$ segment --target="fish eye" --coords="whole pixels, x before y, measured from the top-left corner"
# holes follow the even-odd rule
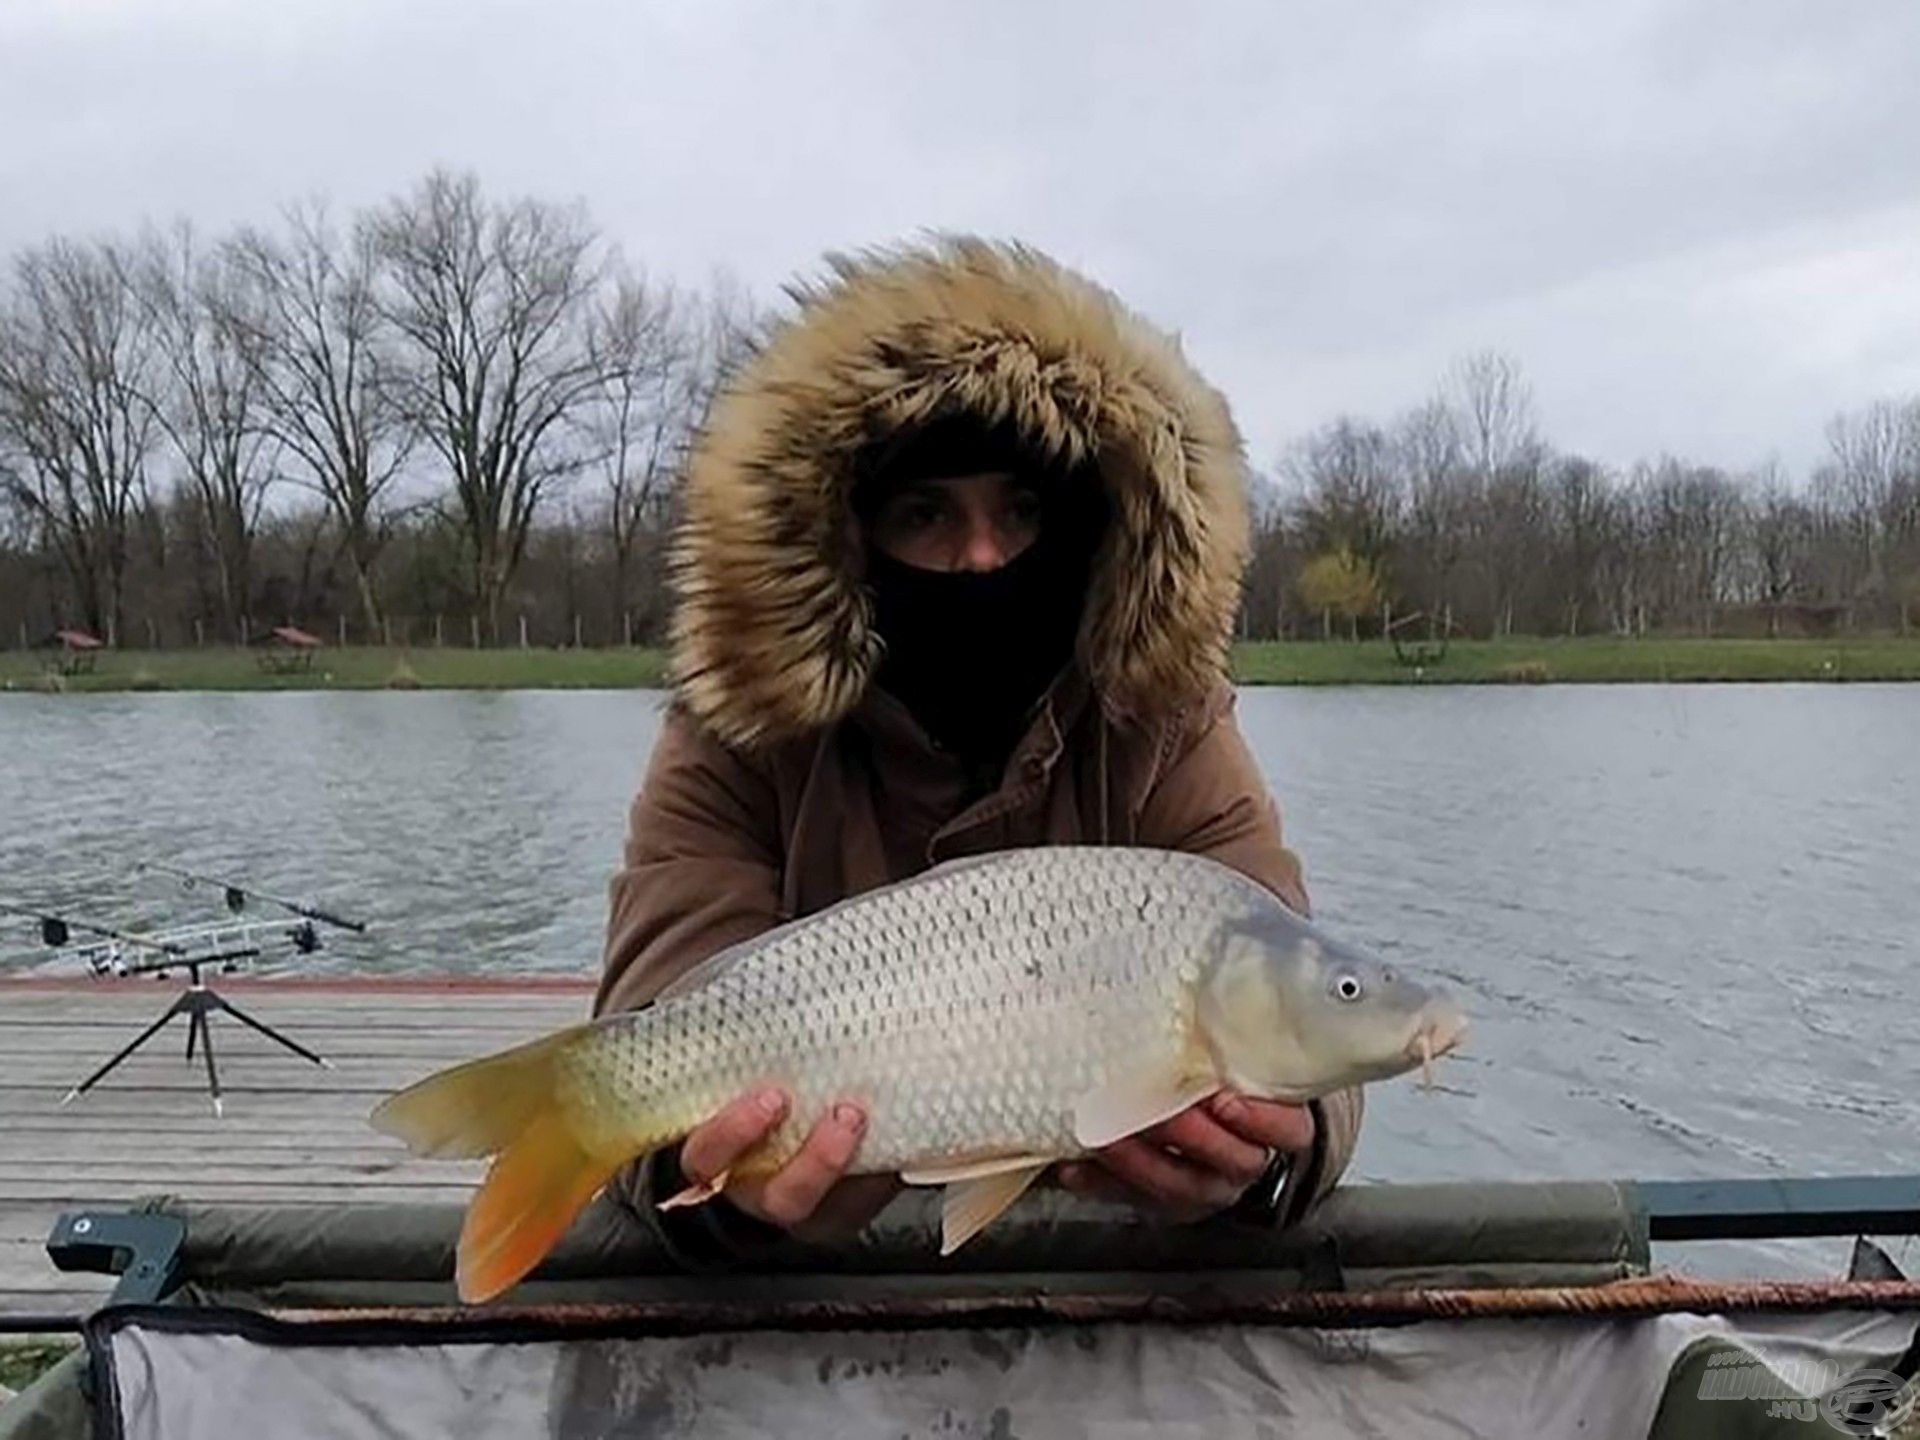
[[[1343,974],[1336,979],[1331,987],[1332,993],[1338,998],[1344,1001],[1356,1001],[1362,997],[1364,988],[1360,980],[1352,974]]]

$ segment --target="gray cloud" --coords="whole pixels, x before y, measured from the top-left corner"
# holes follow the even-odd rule
[[[1616,463],[1664,449],[1730,464],[1816,459],[1827,415],[1883,394],[1920,392],[1920,133],[1920,8],[1879,0],[1837,7],[1748,0],[1373,5],[1060,3],[637,5],[617,0],[532,4],[362,0],[11,0],[0,14],[0,247],[187,215],[206,228],[271,219],[280,203],[320,192],[347,208],[391,194],[437,162],[475,168],[494,189],[582,199],[636,260],[697,284],[721,266],[763,292],[816,267],[821,252],[951,227],[1024,237],[1086,268],[1174,329],[1233,401],[1257,461],[1269,463],[1287,438],[1342,409],[1386,415],[1420,400],[1454,354],[1496,344],[1521,357],[1553,438]]]

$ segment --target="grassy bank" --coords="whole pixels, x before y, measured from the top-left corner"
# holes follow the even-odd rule
[[[1248,684],[1558,683],[1824,681],[1920,680],[1920,638],[1866,637],[1832,641],[1584,637],[1580,638],[1455,642],[1441,662],[1421,670],[1401,665],[1385,641],[1248,644],[1237,649],[1235,667],[1238,678]]]
[[[1580,638],[1456,643],[1439,664],[1416,670],[1399,664],[1390,646],[1380,641],[1267,643],[1238,646],[1234,663],[1239,680],[1251,684],[1535,683],[1920,680],[1920,639],[1881,637],[1833,641]],[[16,691],[58,687],[71,691],[441,688],[484,689],[627,688],[659,685],[665,658],[658,650],[395,649],[354,647],[321,651],[309,672],[285,674],[262,670],[255,655],[238,649],[103,652],[93,673],[50,680],[38,655],[0,651],[0,688]]]
[[[219,648],[101,653],[92,672],[48,681],[41,657],[17,651],[0,653],[0,687],[21,690],[56,685],[71,691],[138,690],[275,690],[412,688],[459,689],[629,688],[659,685],[665,662],[661,651],[642,649],[585,650],[424,648],[330,647],[314,655],[310,671],[279,673],[262,669],[257,654],[244,650]]]
[[[75,1340],[65,1337],[20,1337],[0,1340],[0,1386],[17,1392],[23,1389],[74,1347]]]

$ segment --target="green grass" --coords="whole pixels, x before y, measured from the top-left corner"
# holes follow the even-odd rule
[[[0,1386],[19,1392],[64,1356],[76,1343],[73,1339],[57,1338],[24,1337],[17,1339],[10,1338],[0,1342]]]
[[[1868,637],[1842,640],[1538,639],[1457,642],[1439,664],[1417,671],[1397,663],[1392,647],[1381,641],[1258,643],[1236,647],[1235,672],[1243,683],[1303,685],[1366,684],[1920,680],[1920,638]],[[311,673],[281,674],[262,671],[253,652],[233,649],[110,652],[99,656],[94,673],[58,681],[68,691],[160,690],[447,689],[624,688],[658,686],[664,674],[665,654],[654,649],[591,649],[329,648],[316,655]],[[39,655],[0,651],[0,691],[50,688]]]
[[[664,653],[649,649],[509,649],[330,647],[314,655],[311,672],[286,674],[263,671],[254,652],[236,649],[101,652],[92,673],[60,678],[59,687],[76,692],[119,690],[274,690],[399,688],[468,689],[623,688],[659,685],[664,667]],[[40,655],[14,651],[0,654],[0,689],[45,689],[50,685]]]
[[[1236,677],[1248,684],[1553,683],[1886,680],[1920,680],[1920,638],[1865,637],[1830,641],[1582,637],[1577,639],[1516,639],[1455,642],[1441,662],[1419,671],[1399,664],[1390,645],[1382,641],[1259,643],[1236,647]]]

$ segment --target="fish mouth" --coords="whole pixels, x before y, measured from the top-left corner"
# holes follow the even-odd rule
[[[1432,1089],[1432,1060],[1456,1048],[1468,1027],[1466,1016],[1453,1004],[1443,1001],[1428,1006],[1419,1017],[1405,1053],[1410,1061],[1417,1058],[1422,1074],[1422,1089]]]

